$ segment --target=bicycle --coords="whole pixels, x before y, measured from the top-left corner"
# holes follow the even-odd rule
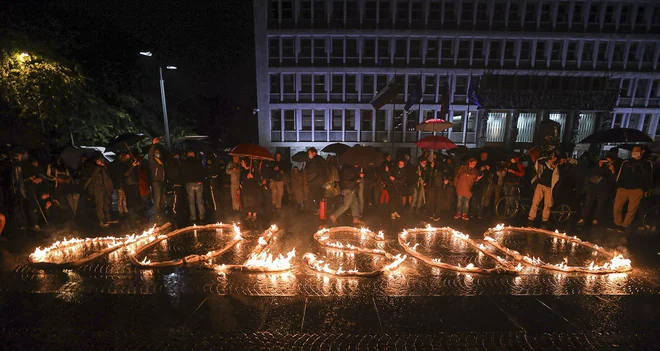
[[[498,218],[507,220],[513,218],[519,213],[527,214],[531,207],[531,199],[523,199],[518,196],[512,195],[507,195],[502,197],[501,197],[495,206],[495,213],[498,217]],[[563,223],[569,220],[571,216],[574,212],[568,204],[559,204],[554,206],[551,211],[551,216],[556,222]],[[539,207],[538,211],[542,211],[542,207]]]

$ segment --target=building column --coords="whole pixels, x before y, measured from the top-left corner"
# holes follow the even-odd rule
[[[504,148],[506,149],[513,150],[514,148],[518,133],[518,129],[517,124],[518,124],[519,112],[516,110],[511,110],[508,114],[507,122],[505,131],[504,142]]]
[[[486,134],[488,118],[488,109],[479,109],[477,117],[478,123],[476,131],[476,143],[477,147],[486,147]]]
[[[575,148],[576,143],[579,142],[578,138],[578,134],[581,116],[580,111],[570,111],[567,116],[567,121],[565,134],[564,149],[568,155],[572,155]]]

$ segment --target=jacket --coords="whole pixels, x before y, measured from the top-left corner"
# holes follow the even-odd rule
[[[165,163],[165,170],[167,177],[167,182],[173,185],[183,185],[183,171],[182,167],[181,160],[172,158]]]
[[[523,164],[517,159],[516,162],[509,165],[507,168],[513,170],[513,172],[506,172],[504,179],[504,183],[515,184],[519,184],[525,174],[525,169]]]
[[[344,190],[352,190],[357,188],[359,179],[359,170],[355,167],[350,165],[346,165],[342,168],[340,177],[341,181],[341,188]]]
[[[156,159],[155,152],[157,147],[154,143],[150,148],[148,152],[148,160],[150,172],[150,178],[152,182],[161,182],[165,180],[165,176],[164,167],[162,161]]]
[[[321,156],[317,155],[314,158],[307,162],[305,169],[306,175],[306,183],[309,185],[321,185],[325,183],[326,179],[325,161]]]
[[[532,178],[531,183],[534,184],[539,181],[542,174],[548,167],[546,161],[548,160],[541,158],[536,161],[535,166],[536,175]],[[559,180],[560,176],[559,167],[555,166],[552,173],[551,189],[553,189]]]
[[[229,162],[225,170],[226,174],[230,175],[230,184],[236,187],[240,186],[241,178],[241,168],[240,164],[237,164],[233,162]]]
[[[479,174],[476,168],[470,168],[466,165],[461,165],[456,173],[454,181],[456,188],[456,194],[459,196],[468,197],[468,198],[472,197],[472,188],[477,180]]]
[[[202,164],[198,159],[194,158],[188,158],[182,162],[182,169],[185,170],[182,174],[183,174],[183,179],[185,183],[194,183],[203,182],[206,177],[206,171]]]
[[[652,187],[653,166],[650,160],[646,159],[635,160],[631,158],[623,162],[617,176],[616,183],[617,187],[628,189],[641,189],[648,192]]]

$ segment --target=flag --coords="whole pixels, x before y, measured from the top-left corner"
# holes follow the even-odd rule
[[[387,84],[371,101],[370,103],[377,111],[385,105],[389,103],[397,96],[398,92],[398,88],[395,81],[395,76]]]
[[[404,108],[405,111],[409,111],[413,105],[419,104],[422,96],[422,89],[421,76],[417,81],[417,82],[413,88],[409,93],[408,100],[405,105]]]
[[[483,106],[479,100],[479,99],[478,95],[477,95],[473,85],[472,82],[471,82],[468,88],[468,101],[478,106],[478,108],[483,108]]]
[[[449,109],[449,84],[450,83],[446,82],[442,92],[441,99],[441,109],[438,118],[446,120]]]

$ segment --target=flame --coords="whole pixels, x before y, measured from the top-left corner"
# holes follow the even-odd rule
[[[262,252],[258,254],[252,254],[244,264],[246,266],[252,268],[265,268],[266,270],[273,271],[288,270],[292,268],[291,261],[295,256],[295,247],[284,257],[281,253],[276,257],[268,250]]]
[[[143,260],[140,263],[144,265],[147,265],[151,263],[151,261],[145,256]]]

